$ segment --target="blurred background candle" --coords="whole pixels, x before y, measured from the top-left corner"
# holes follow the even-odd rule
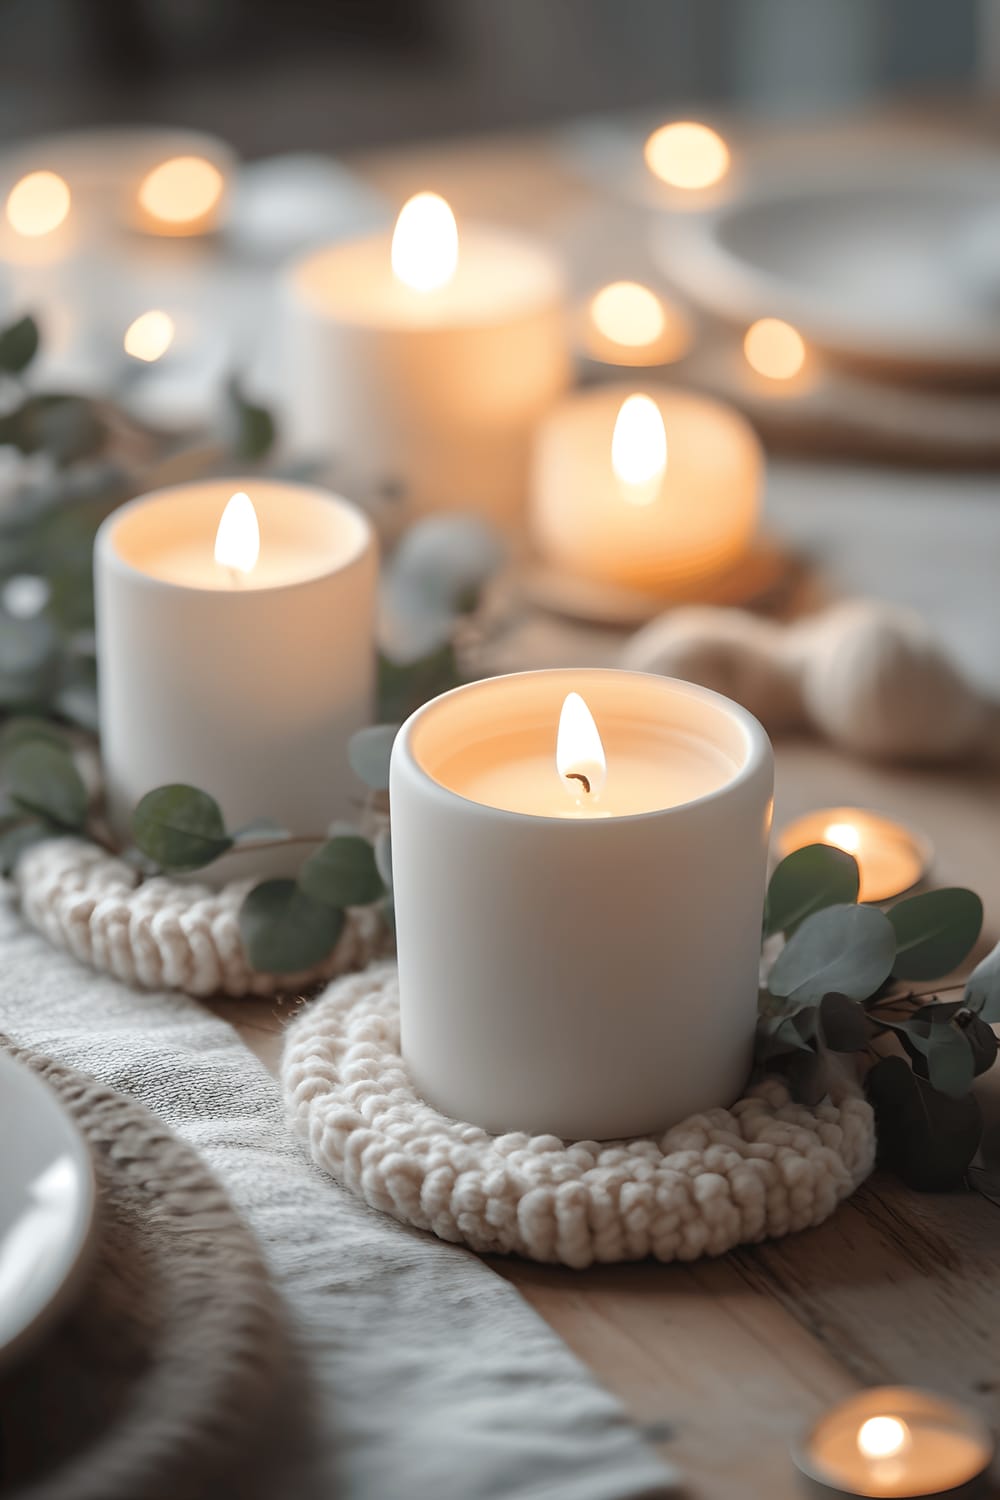
[[[710,581],[738,562],[749,549],[757,528],[762,477],[762,452],[751,427],[736,411],[713,400],[678,389],[609,385],[575,394],[560,404],[539,429],[534,456],[531,521],[536,544],[549,565],[581,578],[669,595]]]
[[[418,1089],[444,1112],[488,1128],[601,1140],[661,1130],[691,1112],[731,1103],[747,1079],[754,1033],[764,868],[771,807],[772,759],[768,737],[746,711],[711,691],[668,679],[608,670],[557,670],[494,678],[457,689],[419,709],[401,729],[392,754],[393,863],[403,1052]]]
[[[831,807],[807,813],[779,830],[776,837],[777,854],[782,858],[800,848],[817,843],[832,845],[852,854],[858,863],[860,878],[859,900],[870,902],[882,902],[907,891],[922,879],[930,866],[931,850],[927,840],[898,822],[865,808],[853,807]]]
[[[421,193],[403,207],[394,234],[365,237],[315,251],[294,263],[283,284],[281,378],[288,438],[297,450],[334,457],[353,490],[369,494],[391,485],[410,513],[464,508],[509,525],[524,507],[531,429],[567,384],[569,374],[561,271],[558,261],[539,245],[507,232],[456,223],[448,205],[434,194]]]
[[[681,358],[688,351],[694,336],[693,323],[679,306],[644,284],[634,281],[617,281],[601,287],[591,295],[576,316],[577,342],[583,354],[595,362],[614,366],[637,367],[669,364]]]
[[[374,675],[373,621],[376,556],[368,521],[353,506],[321,490],[273,481],[222,479],[183,485],[138,498],[114,513],[97,534],[95,570],[102,748],[110,814],[117,829],[127,829],[130,812],[144,793],[159,785],[185,781],[213,794],[232,828],[266,817],[297,834],[322,833],[331,819],[353,815],[357,788],[347,767],[346,741],[371,718]]]

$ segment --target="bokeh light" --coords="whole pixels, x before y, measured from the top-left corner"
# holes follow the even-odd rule
[[[160,310],[150,310],[136,318],[129,326],[125,333],[123,342],[125,351],[129,356],[144,362],[155,362],[165,354],[172,344],[175,334],[175,326],[173,320],[167,313]]]
[[[67,219],[71,204],[71,195],[67,183],[56,173],[46,170],[30,172],[16,184],[7,198],[6,215],[10,226],[19,234],[26,237],[41,237],[54,231]]]
[[[213,164],[201,157],[186,156],[169,159],[151,170],[141,183],[138,194],[139,203],[146,213],[178,232],[183,232],[186,227],[196,226],[210,214],[220,199],[223,188],[223,176]]]
[[[744,340],[744,353],[749,364],[758,373],[773,380],[789,380],[800,372],[806,360],[806,347],[801,335],[793,326],[777,318],[768,317],[755,321],[747,331]]]
[[[639,283],[628,281],[620,281],[605,286],[593,296],[590,306],[591,317],[598,331],[611,341],[627,347],[639,347],[653,343],[662,336],[665,328],[665,316],[662,303],[654,292]]]
[[[652,173],[662,181],[673,187],[691,190],[703,189],[715,185],[726,175],[730,164],[730,151],[720,135],[708,126],[697,122],[681,121],[665,125],[654,131],[646,141],[644,152],[647,165]]]

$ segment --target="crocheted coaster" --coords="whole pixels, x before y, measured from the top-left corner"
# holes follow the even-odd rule
[[[141,1106],[85,1075],[0,1038],[1,1045],[44,1077],[78,1125],[90,1150],[98,1185],[98,1246],[75,1306],[42,1342],[0,1378],[3,1446],[3,1493],[49,1500],[209,1500],[220,1495],[259,1496],[255,1475],[271,1468],[289,1419],[284,1391],[299,1394],[284,1313],[253,1236],[195,1152]]]
[[[24,917],[55,945],[67,949],[90,967],[106,971],[130,985],[153,989],[178,989],[198,998],[216,994],[268,996],[299,988],[363,966],[384,949],[385,933],[377,913],[366,908],[349,911],[338,945],[321,964],[301,973],[276,975],[258,972],[249,965],[239,932],[238,913],[253,880],[235,882],[218,889],[163,877],[141,880],[136,868],[87,842],[66,837],[37,844],[20,856],[14,876]]]
[[[872,1109],[856,1094],[811,1108],[792,1102],[784,1084],[769,1079],[734,1106],[696,1115],[659,1137],[601,1144],[514,1133],[498,1136],[442,1115],[415,1094],[400,1054],[396,967],[381,963],[361,974],[339,980],[301,1014],[287,1031],[281,1078],[292,1123],[307,1141],[315,1162],[370,1205],[411,1225],[484,1253],[510,1253],[573,1267],[646,1258],[690,1260],[819,1224],[868,1176],[875,1158]]]

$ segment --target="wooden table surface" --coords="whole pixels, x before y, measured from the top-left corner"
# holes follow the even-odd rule
[[[877,1174],[820,1229],[692,1265],[636,1265],[577,1272],[497,1259],[493,1262],[625,1406],[685,1478],[688,1494],[701,1500],[782,1500],[801,1494],[788,1454],[788,1442],[828,1403],[867,1383],[919,1383],[969,1403],[1000,1428],[1000,1209],[975,1194],[918,1195]],[[1000,691],[1000,487],[995,474],[957,477],[811,465],[772,462],[767,503],[772,525],[814,555],[831,592],[876,592],[923,608],[973,673]],[[873,806],[917,824],[935,843],[934,883],[970,885],[984,896],[988,930],[1000,934],[1000,771],[887,769],[849,759],[816,742],[777,744],[776,824],[814,806],[850,803]],[[421,186],[443,191],[459,211],[547,229],[586,194],[535,141],[395,153],[361,162],[364,173],[397,201]],[[496,668],[613,658],[621,640],[604,632],[579,632],[540,618],[526,618],[497,651]],[[216,1007],[270,1067],[276,1064],[287,1007],[221,1001]],[[1000,1144],[1000,1076],[980,1081],[988,1118]]]

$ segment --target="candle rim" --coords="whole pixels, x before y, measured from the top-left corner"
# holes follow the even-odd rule
[[[713,690],[678,678],[623,668],[603,667],[540,668],[535,670],[501,674],[457,686],[421,705],[403,722],[393,744],[392,761],[399,766],[404,756],[407,768],[432,795],[447,803],[460,802],[479,811],[484,817],[552,824],[564,828],[608,829],[643,820],[681,815],[727,796],[768,769],[773,753],[770,739],[760,722],[743,706]],[[630,813],[614,814],[598,819],[573,819],[554,814],[517,811],[498,807],[467,796],[440,782],[422,763],[411,742],[420,720],[439,704],[472,691],[488,691],[490,684],[503,680],[549,677],[565,678],[570,685],[566,691],[577,691],[573,678],[580,682],[597,677],[638,679],[676,690],[735,718],[745,742],[745,759],[722,784],[696,797],[669,806]],[[553,723],[553,768],[556,727]]]
[[[148,491],[126,502],[110,513],[97,530],[94,545],[95,558],[99,554],[111,568],[144,586],[199,596],[222,596],[228,598],[245,598],[276,595],[286,590],[294,590],[358,566],[375,547],[375,533],[368,516],[350,500],[322,487],[260,476],[234,475],[195,480]],[[252,572],[242,581],[239,590],[229,591],[202,583],[181,582],[146,571],[122,555],[114,535],[120,524],[153,501],[161,502],[169,496],[207,488],[218,489],[222,507],[235,491],[260,494],[263,489],[293,491],[333,506],[343,518],[350,522],[355,531],[350,548],[332,565],[319,566],[297,578],[277,583],[254,583]]]

